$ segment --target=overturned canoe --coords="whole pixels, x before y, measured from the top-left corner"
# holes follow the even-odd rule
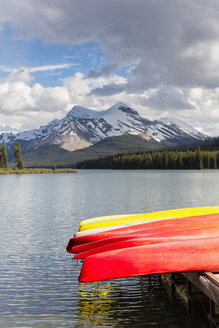
[[[184,229],[180,231],[172,231],[168,233],[159,233],[146,236],[144,233],[138,234],[134,234],[127,236],[123,236],[123,240],[115,242],[111,242],[109,238],[107,241],[109,241],[100,247],[100,242],[98,247],[91,247],[85,251],[78,252],[74,257],[76,259],[84,259],[88,256],[105,252],[120,249],[139,246],[169,242],[173,242],[182,241],[186,242],[186,240],[191,239],[199,239],[203,238],[203,239],[215,237],[219,237],[219,222],[218,224],[203,229],[203,228],[187,230]],[[94,246],[93,244],[89,246]]]
[[[219,269],[219,237],[213,238],[189,239],[185,241],[170,242],[139,246],[122,249],[114,250],[89,256],[85,258],[79,279],[82,282],[90,282],[113,279],[140,275],[173,272],[196,271],[214,271]]]
[[[136,214],[130,215],[130,214],[118,216],[109,216],[94,218],[82,221],[79,226],[79,232],[82,231],[93,229],[109,227],[117,226],[125,224],[129,224],[140,223],[146,221],[150,221],[168,219],[179,218],[191,216],[195,216],[208,214],[219,213],[219,206],[213,207],[203,207],[191,208],[175,209],[155,212],[142,214]]]
[[[118,226],[117,229],[108,230],[103,232],[99,232],[75,237],[70,239],[67,248],[67,252],[72,252],[72,248],[76,246],[98,241],[114,237],[118,237],[129,234],[136,233],[140,231],[145,231],[146,229],[148,234],[157,233],[158,229],[167,232],[171,230],[175,229],[175,231],[181,229],[189,229],[203,227],[207,227],[212,224],[219,221],[219,212],[214,214],[202,215],[196,216],[192,216],[174,219],[168,220],[160,220],[149,222],[147,221],[143,223],[135,225],[136,224],[125,226]]]

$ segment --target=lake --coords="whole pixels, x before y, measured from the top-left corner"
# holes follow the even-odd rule
[[[133,213],[141,213],[175,208],[218,205],[219,171],[117,171],[81,170],[77,174],[37,175],[17,175],[0,176],[0,327],[129,327],[163,327],[174,328],[207,327],[197,318],[190,315],[179,299],[169,297],[164,287],[160,287],[155,276],[150,282],[147,276],[122,279],[90,284],[82,284],[78,283],[80,268],[65,249],[69,239],[78,228],[79,222],[84,219],[103,215]]]

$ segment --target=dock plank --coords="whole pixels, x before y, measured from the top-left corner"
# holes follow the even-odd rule
[[[210,280],[214,283],[219,286],[219,273],[217,272],[218,273],[209,272],[205,272],[204,275]]]
[[[203,272],[183,272],[185,273],[181,273],[200,290],[212,300],[215,304],[219,305],[219,273]]]

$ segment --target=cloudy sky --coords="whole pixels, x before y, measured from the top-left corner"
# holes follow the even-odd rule
[[[182,119],[202,131],[211,135],[219,135],[219,2],[214,0],[67,0],[0,0],[0,131],[32,129],[47,123],[55,118],[62,118],[75,104],[98,110],[106,109],[116,102],[121,101],[133,107],[146,117],[152,119],[169,116]]]

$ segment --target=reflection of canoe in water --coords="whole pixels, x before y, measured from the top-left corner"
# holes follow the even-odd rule
[[[93,229],[110,227],[117,226],[125,224],[129,224],[140,223],[148,220],[151,221],[165,219],[180,218],[190,216],[195,216],[208,214],[219,213],[219,207],[209,207],[189,208],[177,209],[161,211],[143,214],[125,215],[108,216],[95,218],[82,221],[79,226],[79,231],[89,230]]]
[[[159,232],[164,231],[168,232],[173,231],[173,229],[177,230],[197,228],[204,228],[215,222],[219,222],[219,214],[209,214],[207,215],[193,216],[174,219],[168,220],[159,220],[151,222],[147,222],[135,225],[130,225],[123,227],[118,226],[118,229],[108,230],[103,232],[99,232],[82,236],[71,238],[67,247],[67,251],[72,252],[72,247],[102,240],[113,237],[117,238],[129,234],[135,234],[140,232],[150,234]],[[78,248],[77,252],[80,250]]]
[[[85,259],[83,265],[79,279],[82,282],[90,282],[111,279],[133,276],[139,275],[152,274],[167,272],[198,271],[213,271],[218,269],[219,265],[219,237],[214,238],[196,239],[189,239],[185,241],[171,242],[161,243],[150,245],[133,247],[105,252],[89,256]]]

